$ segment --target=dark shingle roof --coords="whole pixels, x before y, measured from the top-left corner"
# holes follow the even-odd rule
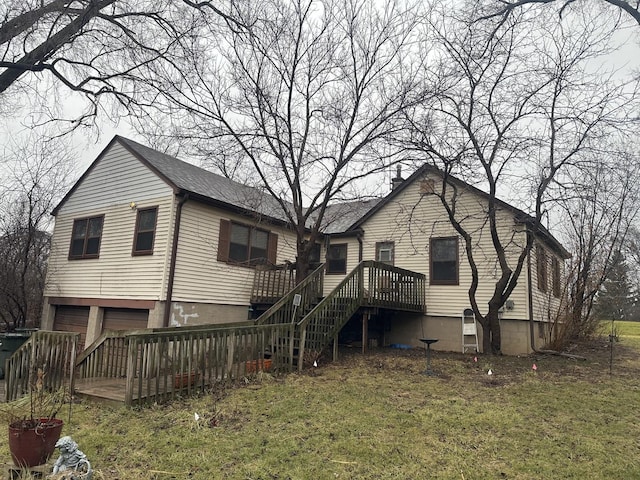
[[[244,210],[257,213],[281,221],[287,221],[281,206],[274,197],[260,189],[241,184],[230,179],[201,168],[118,135],[117,140],[130,151],[154,170],[177,190],[190,193],[203,200],[210,200]]]
[[[366,200],[332,204],[328,206],[324,216],[321,229],[323,233],[330,234],[342,233],[351,229],[364,215],[375,207],[383,198],[375,198]]]

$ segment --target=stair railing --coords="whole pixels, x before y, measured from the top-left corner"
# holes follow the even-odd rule
[[[305,350],[311,352],[319,352],[330,342],[349,319],[358,309],[363,302],[364,290],[364,268],[365,262],[362,262],[344,278],[329,295],[322,299],[303,319],[298,322],[299,347],[298,370],[302,370],[304,362]]]
[[[359,263],[320,303],[298,322],[299,353],[298,367],[301,371],[304,361],[305,350],[317,354],[331,342],[342,328],[361,306],[389,308],[412,311],[424,311],[425,285],[425,275],[375,261],[367,260]]]
[[[257,319],[255,323],[261,325],[268,324],[297,323],[323,295],[324,281],[324,264],[322,264],[277,302],[273,305]],[[299,302],[296,302],[296,295],[300,295]]]

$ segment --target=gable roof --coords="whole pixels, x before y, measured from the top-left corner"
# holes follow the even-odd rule
[[[127,138],[116,135],[60,202],[53,210],[54,216],[61,207],[105,154],[116,142],[120,144],[170,186],[176,194],[188,194],[193,198],[200,201],[244,213],[259,214],[279,223],[288,221],[278,201],[273,196],[256,188],[241,184],[232,180],[148,147]]]
[[[428,164],[423,164],[406,180],[400,184],[378,203],[350,226],[347,230],[356,230],[360,228],[363,223],[398,195],[412,183],[427,173],[435,174],[442,178],[443,173],[440,169]],[[557,253],[564,259],[570,258],[572,256],[555,237],[542,225],[537,225],[537,230],[536,235],[540,237]],[[528,225],[535,222],[534,217],[502,200],[496,198],[495,200],[500,207],[511,212],[514,216],[515,221],[521,224]],[[449,180],[458,185],[485,199],[489,199],[489,194],[453,176],[449,175]]]

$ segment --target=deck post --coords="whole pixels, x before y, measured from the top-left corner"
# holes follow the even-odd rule
[[[333,360],[334,362],[338,360],[339,349],[338,348],[338,334],[336,334],[333,341]]]
[[[367,349],[368,341],[368,331],[369,311],[367,310],[363,313],[362,322],[362,354],[366,353]]]

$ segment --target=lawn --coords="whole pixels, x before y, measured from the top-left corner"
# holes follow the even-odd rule
[[[489,357],[435,352],[431,363],[438,376],[425,376],[425,351],[380,349],[364,356],[356,351],[343,351],[338,363],[320,362],[319,368],[283,377],[265,376],[170,405],[131,409],[83,403],[73,405],[71,420],[63,433],[76,439],[96,470],[95,479],[355,479],[640,479],[640,324],[618,323],[620,341],[616,342],[611,366],[608,337],[573,350],[588,359],[582,360],[546,355],[523,357]],[[6,440],[0,444],[0,454],[9,459]]]

